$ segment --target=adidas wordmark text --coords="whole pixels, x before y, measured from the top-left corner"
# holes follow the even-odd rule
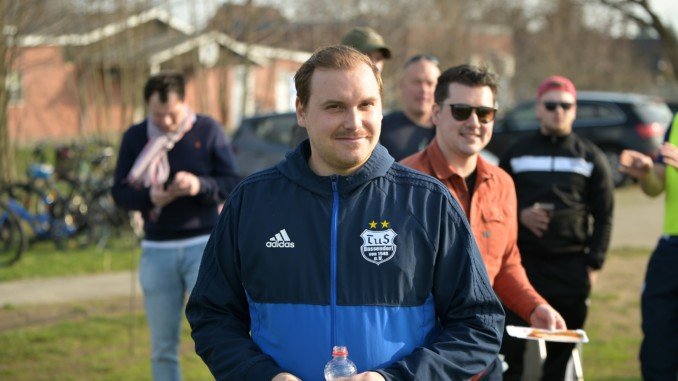
[[[283,229],[268,240],[270,241],[266,242],[266,247],[271,248],[294,248],[295,246],[294,242],[292,242],[285,229]]]

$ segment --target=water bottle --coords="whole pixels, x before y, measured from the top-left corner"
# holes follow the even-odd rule
[[[332,358],[326,365],[324,369],[325,381],[338,380],[344,377],[349,377],[357,374],[357,369],[355,365],[348,357],[348,349],[344,346],[334,346],[332,352]]]

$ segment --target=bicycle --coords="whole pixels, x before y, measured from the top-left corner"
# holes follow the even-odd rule
[[[64,240],[69,237],[74,236],[77,230],[73,224],[71,216],[65,213],[65,203],[54,191],[47,193],[29,183],[13,183],[5,186],[6,197],[5,202],[8,210],[19,219],[22,226],[28,227],[33,235],[29,238],[34,241],[52,239],[59,249],[64,248]]]
[[[88,244],[94,244],[100,249],[104,247],[112,236],[119,236],[121,232],[129,227],[129,218],[126,212],[119,208],[114,202],[110,193],[112,182],[114,166],[114,155],[115,151],[111,145],[103,140],[57,147],[56,156],[57,177],[73,184],[73,188],[77,188],[84,198],[82,203],[85,216],[83,223],[82,231]]]
[[[27,240],[20,222],[19,218],[15,215],[4,201],[0,200],[0,267],[6,267],[11,265],[18,261],[25,250],[27,245]]]

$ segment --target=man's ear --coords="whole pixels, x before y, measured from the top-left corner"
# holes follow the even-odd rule
[[[439,125],[441,106],[437,103],[432,104],[432,109],[431,120],[434,125],[437,126]]]
[[[306,127],[305,115],[303,106],[299,97],[297,97],[295,101],[295,108],[297,120],[297,124],[302,127]]]

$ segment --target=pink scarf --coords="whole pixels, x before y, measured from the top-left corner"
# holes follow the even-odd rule
[[[162,185],[169,179],[170,173],[170,167],[167,154],[174,146],[193,126],[196,120],[196,114],[186,105],[186,116],[176,131],[172,132],[165,132],[159,129],[152,121],[151,116],[147,117],[147,132],[149,140],[137,157],[127,177],[128,183],[136,188],[149,187],[157,185]],[[151,220],[156,221],[161,212],[162,207],[156,206],[150,213]]]
[[[190,108],[186,105],[186,116],[176,131],[172,132],[164,132],[155,125],[150,117],[147,117],[147,132],[149,140],[136,159],[127,177],[127,181],[133,186],[139,188],[163,184],[168,180],[170,173],[170,168],[167,154],[174,146],[193,126],[197,117]]]

